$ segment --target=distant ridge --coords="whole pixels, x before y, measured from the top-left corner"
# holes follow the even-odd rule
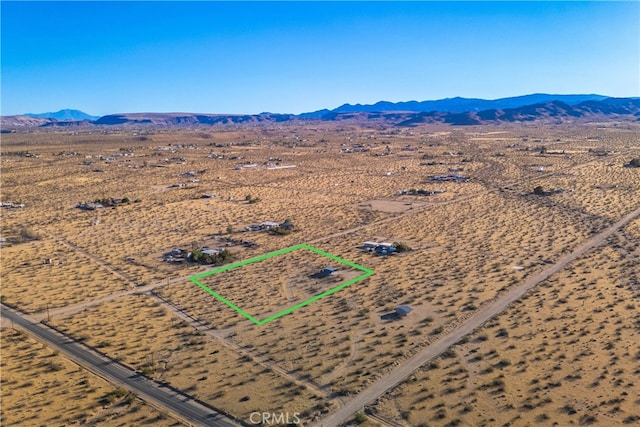
[[[422,124],[439,123],[459,126],[527,122],[563,123],[581,121],[605,121],[609,120],[640,121],[640,98],[610,98],[599,95],[556,95],[534,94],[520,97],[506,98],[491,101],[474,99],[454,98],[436,101],[396,103],[381,102],[367,106],[346,104],[334,110],[325,110],[297,115],[289,114],[265,113],[249,115],[239,114],[159,113],[128,113],[107,115],[94,120],[64,120],[23,116],[0,116],[2,130],[22,128],[47,127],[139,126],[182,127],[194,126],[239,125],[251,125],[292,122],[335,121],[370,122],[394,126],[416,126]],[[501,108],[479,109],[481,105],[493,105]],[[443,109],[449,104],[449,110],[438,111],[432,107]],[[429,111],[412,111],[419,108],[429,108]],[[523,105],[519,104],[533,101],[542,101]]]
[[[334,112],[379,112],[396,111],[429,112],[433,111],[457,113],[470,112],[494,109],[516,108],[528,105],[545,103],[557,101],[572,105],[587,101],[600,101],[609,97],[595,94],[581,95],[556,95],[540,93],[514,97],[503,98],[492,100],[459,97],[428,101],[412,101],[395,103],[386,101],[380,101],[374,104],[363,105],[359,104],[346,104],[329,111]],[[327,110],[305,114],[312,115]]]
[[[398,126],[413,126],[424,123],[445,123],[453,125],[473,125],[494,124],[516,122],[531,122],[536,121],[558,123],[582,120],[614,120],[625,119],[635,121],[640,121],[640,98],[606,98],[600,101],[587,101],[572,105],[559,101],[528,105],[515,108],[492,109],[475,112],[454,113],[450,112],[428,112],[414,113],[408,116],[406,120],[394,123]]]
[[[87,120],[91,121],[96,120],[100,117],[98,116],[93,116],[83,112],[79,110],[69,109],[63,109],[56,112],[38,113],[28,113],[23,115],[27,117],[47,119],[53,119],[61,121],[78,121]]]
[[[282,114],[264,113],[256,115],[208,114],[182,113],[128,113],[126,114],[115,114],[104,116],[93,122],[96,125],[111,125],[134,124],[170,126],[208,125],[225,124],[259,123],[262,122],[281,122],[295,119],[295,116],[288,114]]]

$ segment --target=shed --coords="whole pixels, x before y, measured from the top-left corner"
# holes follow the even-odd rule
[[[403,317],[407,315],[412,312],[412,308],[408,305],[401,305],[396,308],[396,313],[399,317]]]
[[[339,270],[335,267],[325,267],[321,269],[320,274],[323,278],[324,277],[328,276],[334,273]]]

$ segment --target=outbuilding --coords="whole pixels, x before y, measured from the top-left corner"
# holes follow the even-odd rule
[[[321,269],[320,274],[321,276],[325,277],[331,275],[337,271],[339,270],[335,267],[325,267]]]
[[[396,308],[396,315],[400,317],[403,317],[407,315],[412,312],[412,308],[408,305],[401,305]]]

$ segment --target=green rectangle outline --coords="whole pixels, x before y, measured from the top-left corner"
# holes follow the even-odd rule
[[[334,293],[370,276],[374,274],[374,271],[349,261],[323,251],[307,244],[300,244],[259,256],[224,266],[192,276],[189,279],[201,288],[225,304],[257,325],[262,325],[290,313],[311,303]],[[329,258],[358,270],[363,271],[364,273],[335,287],[323,292],[284,310],[262,320],[257,319],[199,281],[198,279],[240,267],[248,264],[257,262],[280,255],[295,251],[301,249],[306,249],[323,256]]]

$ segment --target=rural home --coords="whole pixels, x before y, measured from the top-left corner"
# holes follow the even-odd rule
[[[375,252],[382,255],[389,255],[398,251],[396,249],[392,244],[387,243],[383,243],[381,244],[375,248]]]

